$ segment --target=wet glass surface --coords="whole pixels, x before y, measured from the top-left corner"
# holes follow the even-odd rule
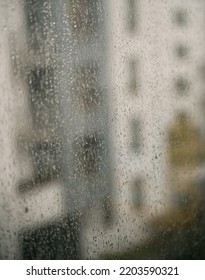
[[[201,0],[64,0],[0,0],[0,147],[1,151],[0,172],[0,259],[205,259],[205,123],[205,2]]]

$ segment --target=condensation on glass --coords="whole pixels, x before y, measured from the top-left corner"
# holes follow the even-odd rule
[[[133,0],[0,0],[0,59],[0,145],[1,149],[0,178],[0,259],[201,259],[205,257],[204,241],[205,129],[204,125],[205,111],[205,39],[204,35],[205,19],[205,1]]]

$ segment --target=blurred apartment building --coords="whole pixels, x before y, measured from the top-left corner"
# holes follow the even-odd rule
[[[150,225],[155,218],[157,223],[167,219],[167,227],[170,223],[167,211],[171,215],[177,209],[178,197],[173,199],[175,194],[169,181],[169,130],[178,114],[185,113],[197,128],[199,134],[204,134],[203,114],[204,86],[203,70],[205,59],[204,37],[205,14],[204,1],[160,1],[114,0],[107,3],[108,16],[107,20],[109,59],[108,65],[110,94],[109,107],[111,114],[110,125],[113,168],[113,223],[106,229],[99,225],[96,213],[95,229],[98,225],[98,234],[88,231],[88,244],[90,255],[116,256],[119,251],[125,252],[150,238]],[[190,169],[183,170],[187,182],[195,180],[203,174],[204,167],[198,165],[195,173]],[[181,210],[179,205],[179,212],[171,218],[177,220]],[[187,213],[191,216],[192,206],[188,205],[190,209]],[[192,139],[188,145],[192,149]],[[196,198],[191,193],[192,200]],[[185,150],[186,155],[190,150]],[[178,187],[173,185],[173,189]]]
[[[0,251],[1,258],[95,258],[112,253],[125,250],[149,238],[149,226],[151,218],[164,212],[169,204],[169,196],[167,186],[166,168],[167,130],[177,111],[186,111],[203,130],[203,103],[204,79],[203,75],[205,62],[204,37],[205,11],[203,1],[181,1],[115,0],[109,1],[49,0],[36,1],[32,0],[6,1],[1,0],[2,14],[1,18],[2,40],[0,56],[2,56],[1,73],[1,133],[2,137],[1,186],[1,202],[2,212],[0,239],[3,240]]]
[[[1,1],[2,9],[2,22],[1,27],[3,31],[1,54],[5,63],[1,71],[2,79],[2,86],[8,87],[5,95],[2,87],[1,93],[2,105],[5,110],[2,121],[9,119],[9,123],[3,123],[1,128],[8,127],[8,131],[3,133],[2,137],[5,142],[2,147],[5,152],[2,162],[2,186],[2,206],[1,237],[2,243],[1,258],[51,259],[55,258],[62,259],[79,258],[82,254],[79,248],[83,226],[79,218],[86,209],[97,203],[102,203],[110,193],[110,161],[108,157],[108,129],[105,78],[105,36],[102,1],[27,1]]]

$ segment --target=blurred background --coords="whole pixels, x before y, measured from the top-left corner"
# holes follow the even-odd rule
[[[6,0],[0,0],[0,149],[1,153],[0,168],[0,259],[205,259],[205,87],[205,1],[201,0]]]

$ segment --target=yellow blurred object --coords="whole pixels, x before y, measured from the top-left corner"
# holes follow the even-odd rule
[[[167,208],[167,212],[156,220],[159,227],[166,229],[176,227],[192,221],[195,217],[197,212],[200,199],[200,196],[196,186],[198,175],[200,143],[199,135],[197,127],[185,112],[178,113],[168,129],[168,185],[170,193],[170,202]]]
[[[168,158],[169,164],[173,167],[177,168],[186,167],[190,167],[194,168],[198,165],[199,159],[199,137],[197,128],[191,120],[185,113],[182,113],[177,115],[175,120],[171,125],[168,131],[168,154],[169,160]]]

